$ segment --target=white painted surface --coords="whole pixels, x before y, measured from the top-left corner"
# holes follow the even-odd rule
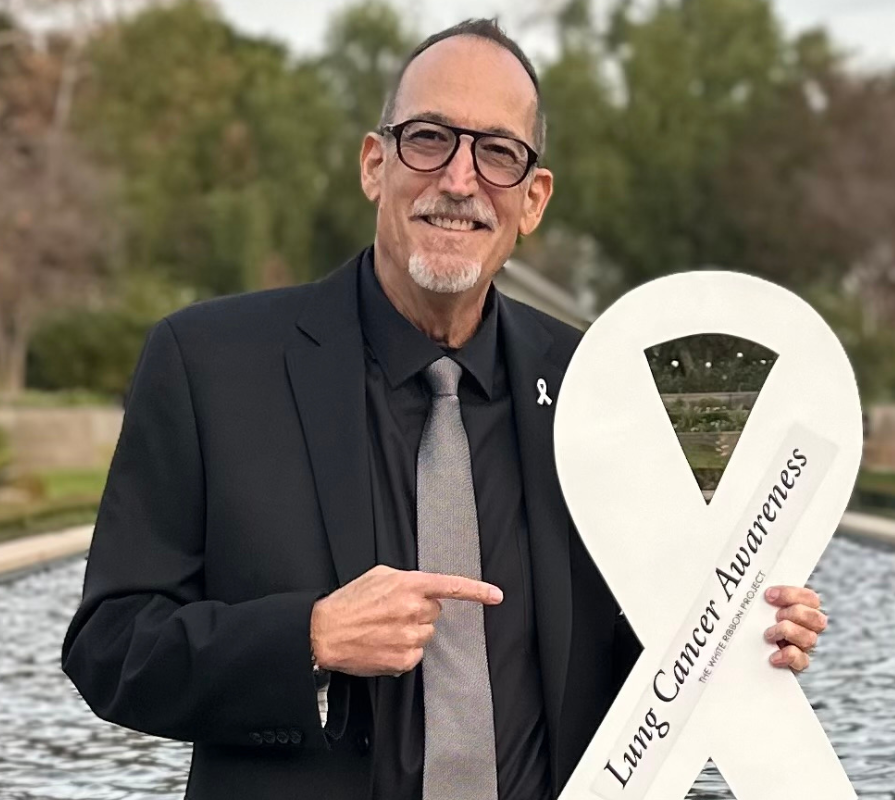
[[[755,501],[787,464],[778,464],[780,447],[794,437],[805,440],[811,491],[776,514],[792,527],[779,553],[759,549],[742,581],[751,583],[760,563],[766,575],[765,585],[804,585],[841,519],[857,476],[862,446],[861,411],[853,373],[840,343],[820,316],[799,297],[773,284],[738,273],[700,272],[673,275],[645,285],[624,296],[593,324],[574,355],[556,403],[556,464],[564,495],[578,530],[645,648],[564,791],[563,799],[682,800],[710,756],[739,800],[786,800],[805,796],[817,800],[850,800],[856,796],[819,722],[790,671],[771,668],[767,659],[775,646],[764,641],[762,632],[774,622],[774,609],[759,598],[749,609],[706,685],[696,682],[719,636],[712,633],[675,701],[664,703],[653,696],[656,713],[676,726],[677,737],[655,738],[625,786],[604,768],[610,759],[617,766],[635,731],[630,721],[646,716],[643,701],[659,669],[672,670],[666,656],[684,645],[677,636],[699,604],[718,599],[723,631],[739,607],[729,602],[719,582],[707,596],[716,569],[731,563],[730,542],[747,533],[743,520],[756,517]],[[656,344],[700,333],[728,334],[763,344],[778,355],[710,505],[706,505],[659,396],[644,350]],[[786,759],[797,742],[801,769],[788,769]]]

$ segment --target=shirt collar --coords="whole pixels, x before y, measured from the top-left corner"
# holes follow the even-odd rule
[[[373,266],[373,251],[370,247],[363,257],[360,270],[360,313],[363,332],[374,357],[381,365],[390,386],[394,389],[446,354],[459,363],[490,401],[492,393],[497,352],[498,305],[494,287],[489,288],[483,309],[483,318],[473,337],[461,348],[454,350],[441,347],[417,328],[392,305],[376,277]]]

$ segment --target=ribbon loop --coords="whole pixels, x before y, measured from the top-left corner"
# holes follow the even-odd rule
[[[850,496],[862,454],[862,417],[854,376],[840,343],[822,318],[799,297],[771,283],[737,273],[706,271],[669,276],[634,289],[601,315],[585,335],[568,368],[557,403],[555,427],[557,469],[566,503],[583,541],[643,645],[640,656],[562,794],[562,800],[683,800],[707,760],[717,754],[716,764],[739,800],[852,800],[856,795],[794,676],[767,663],[773,648],[761,634],[774,620],[774,608],[763,600],[763,589],[776,584],[804,585],[836,528]],[[780,355],[756,401],[709,506],[705,503],[663,404],[643,351],[652,345],[701,333],[724,334],[760,343]],[[796,745],[804,769],[792,770],[788,757]]]

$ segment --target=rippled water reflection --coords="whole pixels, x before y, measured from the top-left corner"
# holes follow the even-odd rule
[[[189,761],[189,745],[160,740],[115,727],[95,718],[59,669],[59,650],[64,632],[78,602],[84,563],[79,560],[0,586],[0,699],[0,799],[5,800],[173,800],[182,798]],[[832,611],[830,627],[802,684],[862,800],[895,800],[895,551],[839,538],[832,542],[810,582]],[[724,800],[732,797],[717,771],[708,766],[689,796],[701,800]],[[801,768],[795,752],[793,769]]]

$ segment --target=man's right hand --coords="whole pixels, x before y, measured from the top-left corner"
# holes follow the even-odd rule
[[[491,605],[499,604],[503,598],[501,590],[490,584],[464,577],[401,570],[379,565],[317,602],[312,609],[310,631],[311,643],[316,661],[321,668],[359,676],[398,675],[412,670],[422,659],[425,646],[435,634],[435,622],[441,612],[441,599],[462,600]]]

